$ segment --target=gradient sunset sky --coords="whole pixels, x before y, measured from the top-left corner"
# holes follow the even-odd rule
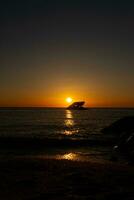
[[[134,84],[134,4],[130,1],[89,1],[79,0],[75,1],[41,0],[13,1],[11,0],[0,3],[0,16],[1,20],[0,35],[0,106],[68,106],[65,101],[66,97],[71,97],[75,100],[86,100],[86,106],[97,107],[134,107],[134,94],[133,90]]]

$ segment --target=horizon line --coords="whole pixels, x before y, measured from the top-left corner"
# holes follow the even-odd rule
[[[63,107],[55,106],[0,106],[0,109],[4,108],[2,109],[7,108],[62,108],[66,109],[68,107],[63,106],[65,107],[61,106]],[[85,105],[85,107],[90,109],[95,108],[99,108],[97,109],[101,108],[99,109],[104,108],[108,108],[111,109],[109,108],[116,109],[114,108],[119,109],[134,109],[134,106],[96,106],[88,107],[90,106],[86,107]]]

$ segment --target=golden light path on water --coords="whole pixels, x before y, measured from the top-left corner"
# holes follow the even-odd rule
[[[70,160],[80,160],[79,156],[75,153],[66,153],[62,155],[57,155],[56,158],[57,159],[63,160],[61,159]]]
[[[73,126],[74,124],[73,116],[72,111],[68,110],[66,110],[66,116],[65,125],[68,126]]]
[[[66,110],[65,117],[65,122],[64,120],[65,127],[65,131],[64,129],[63,134],[67,136],[72,135],[78,133],[78,129],[77,129],[74,127],[75,123],[74,121],[73,112],[69,110]]]
[[[74,127],[75,123],[74,120],[73,111],[69,110],[66,110],[65,117],[65,122],[64,120],[65,128],[65,129],[63,133],[63,134],[67,136],[71,135],[70,136],[75,134],[78,133],[79,130],[75,128]],[[82,160],[82,158],[79,154],[71,152],[63,154],[59,155],[55,155],[57,156],[55,158],[59,160],[63,160],[61,159],[68,160],[77,161]]]
[[[105,163],[103,162],[108,163],[112,163],[112,161],[107,158],[105,158],[101,156],[93,156],[92,153],[91,155],[89,151],[89,153],[86,157],[84,154],[84,157],[81,153],[77,152],[78,153],[72,152],[68,152],[70,153],[60,154],[53,157],[53,158],[57,160],[61,160],[76,161],[86,162],[84,161],[88,162],[97,163]]]
[[[50,159],[63,160],[78,161],[87,161],[90,159],[87,157],[83,156],[78,153],[72,152],[67,152],[63,154],[49,155],[40,155],[36,156],[36,158],[43,159]]]

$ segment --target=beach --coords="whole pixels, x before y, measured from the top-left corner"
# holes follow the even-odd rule
[[[78,199],[105,200],[107,199],[112,200],[116,198],[124,200],[132,200],[134,196],[134,170],[132,165],[109,162],[104,163],[98,162],[87,162],[73,161],[67,160],[45,159],[42,157],[29,157],[17,156],[15,157],[1,157],[0,164],[0,198],[3,200],[8,200],[12,199],[17,200],[28,200],[51,199]]]

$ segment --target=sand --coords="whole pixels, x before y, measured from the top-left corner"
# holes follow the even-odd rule
[[[118,199],[127,200],[134,199],[134,170],[133,166],[129,165],[123,165],[116,163],[104,163],[86,162],[63,160],[47,159],[32,157],[26,158],[22,157],[6,158],[2,157],[0,161],[0,200],[23,200],[56,199],[74,199],[81,200],[79,199],[100,200],[111,200]]]

